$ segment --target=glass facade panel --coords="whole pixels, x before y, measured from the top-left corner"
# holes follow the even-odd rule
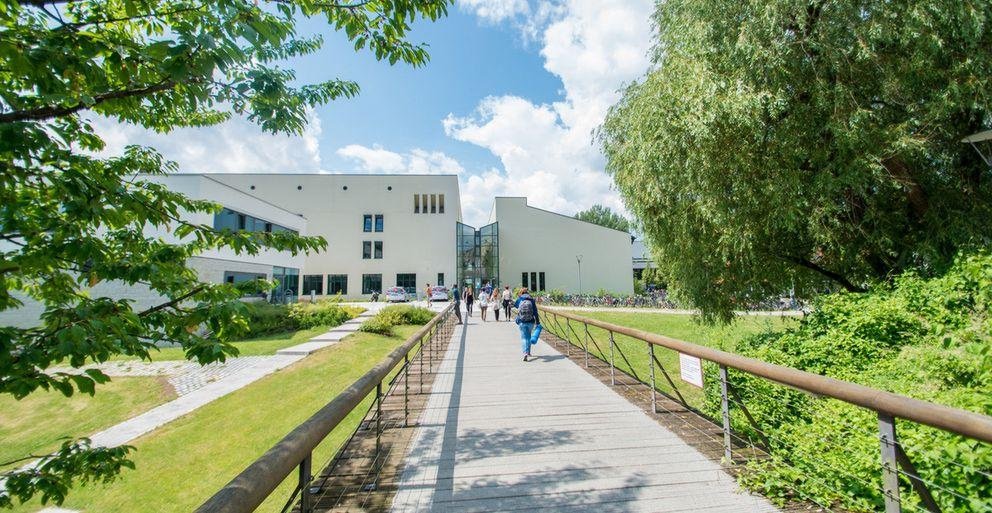
[[[482,286],[487,282],[497,289],[500,283],[499,270],[499,250],[498,223],[493,223],[482,227],[478,231],[480,269],[478,286]]]
[[[272,292],[272,301],[281,303],[294,301],[299,296],[300,282],[299,269],[293,268],[273,267],[273,278],[276,282],[276,287]]]
[[[396,275],[396,286],[401,287],[405,289],[407,293],[415,294],[417,289],[416,280],[416,273],[401,273]]]
[[[323,275],[303,275],[303,292],[306,296],[312,293],[319,295],[323,295]]]
[[[489,282],[494,288],[499,286],[499,256],[498,223],[493,223],[477,230],[470,226],[460,223],[456,223],[456,283],[462,286],[469,285],[480,287]]]
[[[347,295],[348,291],[348,275],[328,275],[328,294],[338,294]]]
[[[362,294],[370,294],[374,292],[381,292],[382,288],[382,274],[363,274],[362,281]]]
[[[226,208],[219,213],[215,214],[214,221],[214,228],[218,230],[228,229],[233,231],[242,230],[250,232],[290,232],[296,234],[297,231],[248,215]]]

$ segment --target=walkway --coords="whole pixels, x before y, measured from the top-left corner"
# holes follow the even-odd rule
[[[534,348],[535,359],[525,363],[521,359],[516,327],[513,323],[483,323],[475,316],[466,328],[456,330],[407,453],[405,464],[392,505],[393,512],[502,511],[515,510],[626,512],[654,511],[777,512],[768,501],[740,492],[732,478],[724,470],[565,357],[542,342]]]

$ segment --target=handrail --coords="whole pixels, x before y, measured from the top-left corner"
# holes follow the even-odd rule
[[[771,380],[784,385],[815,394],[836,399],[894,417],[901,418],[987,442],[992,444],[992,417],[904,396],[858,384],[742,356],[672,338],[573,314],[560,309],[541,305],[539,310],[634,338]]]
[[[196,513],[241,513],[255,510],[326,437],[344,419],[371,393],[421,340],[442,320],[446,319],[454,305],[450,304],[386,357],[308,419],[294,429],[198,508]]]

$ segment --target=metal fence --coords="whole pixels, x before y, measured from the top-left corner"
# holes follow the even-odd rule
[[[601,366],[612,386],[618,384],[618,375],[650,388],[650,402],[653,413],[660,413],[661,399],[679,404],[713,423],[722,433],[723,461],[730,465],[748,458],[740,449],[750,447],[750,455],[774,456],[776,464],[789,465],[789,457],[775,454],[788,449],[763,423],[767,420],[751,414],[748,397],[753,410],[756,402],[790,401],[793,396],[812,401],[833,399],[871,412],[878,419],[869,426],[845,425],[848,434],[822,443],[844,444],[843,436],[869,436],[877,440],[879,455],[876,478],[857,476],[863,485],[883,495],[885,513],[908,511],[941,512],[940,503],[966,504],[955,509],[969,511],[992,511],[992,497],[969,497],[964,491],[941,485],[934,476],[922,476],[911,460],[912,451],[896,433],[896,420],[909,421],[969,439],[976,444],[992,444],[992,417],[924,401],[743,356],[581,316],[541,305],[544,329],[568,344],[564,350],[570,354],[576,348],[586,367],[590,367],[590,357]],[[663,365],[659,357],[665,350],[694,357],[713,366],[707,375],[715,378],[709,386],[718,385],[719,409],[713,416],[705,413],[707,396],[696,389],[694,399],[679,378]],[[977,481],[992,479],[992,468],[977,468],[966,462],[948,460],[941,463],[965,470]],[[759,395],[746,387],[750,380],[789,393]],[[822,510],[833,511],[837,504],[824,504],[797,492],[796,500],[816,503]],[[803,475],[802,479],[823,480],[826,487],[831,485],[829,476]],[[832,468],[840,476],[851,477],[844,468]],[[919,498],[909,501],[903,494],[911,490]],[[710,400],[718,394],[711,389]]]
[[[374,399],[369,411],[375,410],[374,425],[376,438],[375,459],[379,458],[381,450],[380,438],[383,428],[381,424],[383,400],[401,382],[404,408],[404,425],[409,424],[409,375],[411,363],[418,362],[421,367],[433,364],[437,347],[444,337],[450,336],[449,321],[453,314],[453,304],[450,304],[429,322],[336,397],[288,434],[197,509],[197,513],[245,513],[253,511],[296,469],[298,478],[294,490],[286,502],[286,510],[298,502],[300,513],[309,513],[314,510],[310,488],[314,478],[312,473],[313,451],[348,415],[370,397]],[[384,382],[388,390],[383,390]]]

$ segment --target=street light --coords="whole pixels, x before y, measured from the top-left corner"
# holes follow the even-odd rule
[[[580,254],[575,256],[577,257],[576,258],[578,266],[578,292],[581,296],[582,291],[581,280],[581,267],[582,255]]]

